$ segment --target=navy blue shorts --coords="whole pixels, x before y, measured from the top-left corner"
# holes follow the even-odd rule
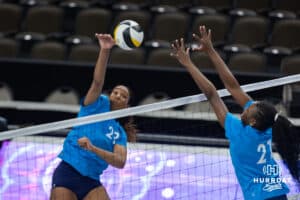
[[[282,195],[280,196],[274,197],[266,199],[267,200],[287,200],[287,196],[286,195]]]
[[[83,199],[91,190],[97,187],[102,186],[102,184],[98,181],[82,175],[70,165],[66,162],[62,161],[55,170],[52,179],[52,189],[56,187],[63,187],[67,188],[76,194],[76,195],[78,199],[79,200]]]

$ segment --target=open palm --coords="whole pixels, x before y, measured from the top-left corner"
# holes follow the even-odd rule
[[[172,45],[173,53],[172,51],[171,56],[176,58],[182,65],[186,66],[190,64],[191,62],[190,56],[189,51],[190,53],[190,48],[185,48],[185,44],[183,38],[181,38],[180,41],[176,40]]]
[[[193,36],[198,43],[199,43],[199,47],[197,48],[192,49],[194,50],[202,51],[206,52],[212,49],[213,49],[213,45],[211,39],[211,31],[210,29],[207,31],[205,26],[199,26],[199,28],[200,36],[196,34],[193,34]]]
[[[97,34],[96,32],[95,36],[97,37],[99,44],[102,49],[110,49],[115,45],[115,41],[114,40],[110,34]]]

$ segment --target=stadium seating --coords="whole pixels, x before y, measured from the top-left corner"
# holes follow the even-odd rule
[[[6,36],[10,34],[14,34],[19,31],[21,20],[22,12],[22,10],[21,6],[12,4],[0,3],[0,37]]]
[[[41,42],[43,43],[39,43],[33,46],[30,57],[34,59],[51,60],[65,60],[67,51],[66,48],[66,46],[61,43],[55,42]]]
[[[242,72],[252,72],[261,73],[266,72],[266,66],[267,62],[266,57],[264,54],[260,53],[255,53],[251,52],[253,53],[242,53],[236,54],[231,57],[230,57],[228,65],[231,70]]]
[[[118,64],[137,65],[143,65],[145,60],[145,52],[144,48],[140,48],[134,49],[130,51],[127,51],[120,48],[114,48],[111,53],[110,60],[110,64]],[[133,58],[135,59],[132,59]]]
[[[8,38],[0,38],[0,57],[5,58],[16,58],[18,54],[19,48],[18,44],[15,40]]]
[[[79,62],[90,62],[95,63],[96,60],[98,56],[99,51],[99,47],[97,45],[93,44],[81,44],[72,46],[70,51],[69,58],[70,61]]]
[[[51,103],[62,104],[78,105],[79,103],[79,95],[77,91],[73,88],[66,86],[62,86],[58,88],[57,88],[54,90],[46,97],[45,102]]]
[[[6,50],[0,50],[0,58],[21,58],[50,60],[95,62],[98,53],[97,42],[94,36],[94,32],[113,33],[114,27],[122,20],[131,19],[137,21],[144,31],[145,38],[142,49],[129,53],[135,54],[138,59],[126,59],[121,55],[123,51],[114,49],[110,63],[114,64],[139,64],[177,66],[176,62],[169,58],[167,52],[171,42],[178,38],[183,37],[187,40],[188,45],[195,45],[191,33],[198,33],[198,25],[205,25],[212,30],[212,37],[215,48],[219,51],[224,51],[228,62],[236,59],[235,54],[244,53],[240,56],[251,55],[261,55],[267,58],[266,69],[258,68],[263,73],[282,73],[280,66],[282,59],[299,53],[300,42],[298,38],[300,23],[299,14],[300,4],[298,0],[190,0],[158,0],[154,1],[128,0],[117,1],[113,0],[65,0],[61,1],[55,0],[2,0],[0,4],[0,46]],[[199,65],[210,68],[211,64],[202,53],[194,53],[191,58]],[[250,70],[246,67],[233,70]],[[153,57],[159,56],[158,61],[153,61]]]
[[[300,86],[298,82],[297,84],[289,85],[285,85],[283,89],[283,103],[286,107],[289,115],[291,116],[298,117],[300,116],[298,111],[300,107]],[[281,63],[281,71],[283,75],[299,74],[300,72],[300,57],[299,55],[295,55],[293,56],[289,56],[283,59]]]

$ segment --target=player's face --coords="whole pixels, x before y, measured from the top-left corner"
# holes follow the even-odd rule
[[[257,112],[257,109],[255,103],[251,105],[251,107],[250,105],[248,109],[244,110],[244,111],[241,115],[241,119],[243,124],[246,125],[255,125],[252,123],[255,123],[255,120],[253,116],[254,116],[255,112]]]
[[[115,87],[110,94],[109,98],[111,103],[111,109],[113,110],[122,109],[128,107],[129,97],[130,99],[129,90],[126,86],[120,85],[119,85]]]

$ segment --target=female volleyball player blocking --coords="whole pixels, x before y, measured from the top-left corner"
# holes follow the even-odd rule
[[[285,118],[279,115],[273,106],[265,102],[254,102],[241,88],[238,82],[228,69],[223,61],[213,47],[211,40],[211,34],[210,30],[207,32],[204,26],[200,26],[200,36],[193,35],[200,43],[200,47],[196,50],[201,50],[207,53],[214,64],[219,74],[227,89],[233,97],[244,109],[240,119],[229,112],[225,104],[219,96],[215,87],[197,68],[190,59],[189,53],[190,49],[185,47],[183,39],[177,40],[172,46],[174,52],[171,53],[188,71],[198,86],[206,96],[213,108],[220,124],[224,127],[226,136],[230,141],[230,152],[236,175],[243,192],[244,198],[248,200],[258,200],[271,199],[282,200],[287,199],[286,195],[289,191],[288,187],[280,178],[280,171],[278,165],[272,157],[272,132],[273,134],[273,139],[279,142],[277,146],[279,152],[287,163],[293,176],[298,179],[297,162],[299,151],[297,141],[293,141],[291,129],[291,123]]]
[[[51,200],[108,200],[109,197],[105,189],[99,180],[99,177],[106,168],[110,165],[119,168],[123,168],[125,164],[127,155],[126,145],[127,141],[135,141],[136,129],[131,120],[116,120],[112,119],[101,122],[75,127],[68,135],[65,139],[62,152],[58,156],[63,160],[54,171],[52,183]],[[130,96],[129,89],[125,86],[121,85],[115,86],[109,96],[101,95],[104,82],[107,64],[111,49],[115,43],[110,34],[96,34],[101,49],[100,50],[98,59],[94,71],[92,83],[85,97],[81,103],[81,107],[79,112],[78,117],[101,113],[128,107]]]

